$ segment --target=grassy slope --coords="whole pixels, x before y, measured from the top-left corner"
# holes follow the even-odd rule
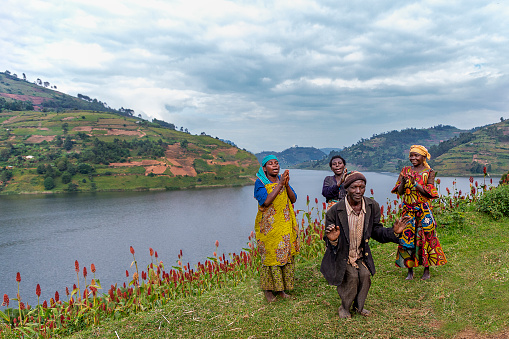
[[[126,168],[122,167],[113,168],[106,165],[92,164],[97,172],[92,179],[96,186],[96,191],[112,190],[163,189],[175,189],[199,186],[207,187],[212,186],[239,185],[252,183],[251,174],[256,172],[259,165],[254,155],[231,146],[209,136],[197,136],[148,124],[142,127],[137,119],[123,117],[111,113],[84,111],[75,111],[64,113],[46,113],[30,111],[26,112],[8,112],[0,113],[0,149],[5,148],[10,144],[23,149],[23,155],[39,155],[54,152],[63,152],[62,147],[55,147],[53,140],[46,144],[31,143],[29,138],[33,135],[71,137],[76,142],[71,152],[81,152],[91,146],[91,139],[87,143],[78,137],[79,130],[72,129],[88,126],[94,128],[91,132],[84,132],[102,141],[111,142],[115,139],[130,141],[139,138],[156,141],[160,139],[170,144],[178,144],[184,141],[189,144],[178,149],[178,159],[194,158],[214,161],[218,164],[207,166],[207,171],[200,171],[197,177],[179,175],[174,177],[168,169],[165,176],[145,177],[145,167],[139,166]],[[14,177],[3,189],[2,194],[14,194],[44,191],[43,176],[36,173],[35,168],[41,163],[49,163],[36,159],[27,161],[14,158],[0,166],[14,165]],[[76,174],[73,178],[73,182],[78,185],[81,192],[93,190],[89,176]],[[175,165],[165,158],[154,158],[133,153],[132,161],[140,161],[146,159],[162,161],[170,166]],[[140,135],[107,135],[108,129],[134,132],[139,131]],[[57,176],[55,180],[56,186],[51,192],[64,192],[67,187]],[[230,161],[238,161],[240,166],[228,165]],[[62,124],[68,123],[67,131],[64,135]]]
[[[424,282],[419,279],[404,281],[405,271],[394,267],[395,244],[378,245],[373,241],[373,253],[377,267],[377,274],[373,279],[366,306],[374,315],[367,318],[355,316],[350,320],[339,320],[337,313],[340,302],[334,287],[328,286],[319,271],[320,257],[307,261],[300,257],[297,264],[296,285],[292,300],[267,304],[257,285],[257,277],[251,277],[238,286],[215,290],[198,297],[192,297],[176,300],[164,308],[141,313],[74,334],[69,338],[118,338],[156,338],[192,338],[198,336],[208,338],[271,338],[275,337],[296,338],[447,338],[455,337],[478,338],[509,334],[509,283],[508,252],[509,237],[506,231],[509,225],[509,219],[495,222],[477,213],[468,212],[463,229],[440,230],[440,239],[449,261],[446,266],[431,269],[432,279]],[[416,271],[417,277],[423,272],[419,267]]]
[[[434,168],[443,176],[456,175],[456,174],[467,175],[472,175],[469,170],[473,162],[474,157],[481,163],[491,164],[491,174],[500,175],[507,172],[509,165],[509,142],[505,136],[509,134],[509,121],[504,121],[499,123],[484,127],[474,133],[475,138],[471,142],[456,147],[436,159]],[[499,133],[492,132],[495,128]]]

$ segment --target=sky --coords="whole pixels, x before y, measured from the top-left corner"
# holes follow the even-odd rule
[[[320,148],[346,147],[379,133],[410,128],[426,128],[441,124],[466,129],[493,123],[509,117],[509,1],[449,0],[411,1],[334,0],[316,1],[307,0],[271,1],[171,0],[2,0],[0,15],[0,69],[25,76],[32,82],[39,78],[65,93],[75,96],[79,93],[105,102],[112,108],[130,108],[147,119],[157,118],[188,129],[191,134],[207,133],[212,136],[230,140],[251,152],[280,151],[296,145]]]

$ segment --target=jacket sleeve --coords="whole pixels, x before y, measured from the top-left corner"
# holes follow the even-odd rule
[[[388,228],[384,227],[380,220],[381,213],[379,205],[375,200],[373,205],[371,205],[373,210],[371,214],[373,219],[373,227],[371,237],[377,241],[381,243],[393,242],[394,243],[399,243],[399,239],[394,233],[393,228]]]
[[[336,214],[337,216],[337,210],[336,206],[332,206],[326,213],[325,223],[325,227],[331,225],[338,226]],[[324,232],[323,240],[325,241],[325,244],[326,248],[329,248],[331,252],[335,255],[337,254],[339,247],[339,237],[337,240],[337,244],[333,246]]]
[[[333,199],[337,199],[339,195],[339,190],[340,188],[335,181],[333,176],[326,176],[324,180],[322,191],[322,195],[328,200]]]

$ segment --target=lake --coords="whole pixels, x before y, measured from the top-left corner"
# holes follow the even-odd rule
[[[140,270],[145,270],[150,261],[149,247],[153,247],[167,268],[176,264],[178,252],[182,249],[184,263],[190,262],[192,266],[199,261],[204,262],[215,250],[215,240],[219,241],[218,253],[238,253],[247,246],[248,236],[254,228],[254,221],[257,210],[257,203],[253,196],[253,186],[157,192],[129,192],[44,195],[0,196],[0,298],[6,293],[11,299],[16,297],[17,290],[16,273],[21,273],[20,293],[23,302],[37,305],[35,290],[37,283],[42,287],[41,300],[49,300],[58,289],[61,299],[65,299],[65,288],[77,283],[75,269],[75,259],[80,262],[80,282],[83,265],[87,266],[89,283],[93,276],[89,265],[94,264],[96,268],[96,277],[100,279],[105,293],[111,284],[127,282],[126,269],[132,277],[133,270],[130,266],[133,259],[129,249],[133,245]],[[306,195],[311,197],[311,206],[316,206],[313,199],[318,198],[320,208],[324,199],[321,195],[323,180],[330,171],[290,170],[290,183],[298,194],[296,209],[306,210]],[[374,190],[374,197],[382,206],[397,196],[390,193],[398,175],[391,173],[368,173],[366,195],[371,197],[370,190]],[[441,189],[445,194],[445,187],[452,188],[452,182],[456,180],[458,189],[468,192],[470,183],[467,178],[441,178]],[[481,185],[484,179],[476,178]]]

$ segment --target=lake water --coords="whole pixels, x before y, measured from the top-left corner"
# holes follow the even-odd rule
[[[231,188],[201,189],[161,192],[123,192],[91,194],[0,196],[0,299],[5,294],[14,299],[17,292],[16,272],[21,273],[20,294],[24,303],[37,304],[35,292],[36,285],[40,284],[42,291],[41,300],[48,300],[58,290],[61,297],[65,299],[65,286],[71,288],[77,281],[74,269],[75,259],[80,262],[80,280],[83,266],[87,266],[89,282],[93,275],[90,270],[90,264],[95,263],[96,277],[100,279],[105,293],[111,284],[127,282],[126,269],[132,276],[130,245],[135,249],[140,271],[150,263],[149,247],[153,248],[168,268],[176,264],[178,252],[182,249],[184,263],[190,262],[192,266],[199,261],[203,261],[215,251],[215,240],[219,241],[218,253],[238,253],[246,246],[249,234],[253,229],[258,204],[253,197],[253,186]],[[311,206],[316,206],[313,198],[318,198],[320,207],[324,200],[321,194],[323,179],[332,172],[324,171],[290,170],[290,183],[298,194],[296,209],[306,210],[306,195],[311,197]],[[366,195],[370,196],[370,189],[374,190],[374,198],[382,205],[397,197],[390,193],[398,175],[390,173],[365,173],[368,181]],[[456,180],[458,189],[468,192],[469,186],[468,178],[440,178],[442,191]],[[481,184],[483,178],[476,178]]]

